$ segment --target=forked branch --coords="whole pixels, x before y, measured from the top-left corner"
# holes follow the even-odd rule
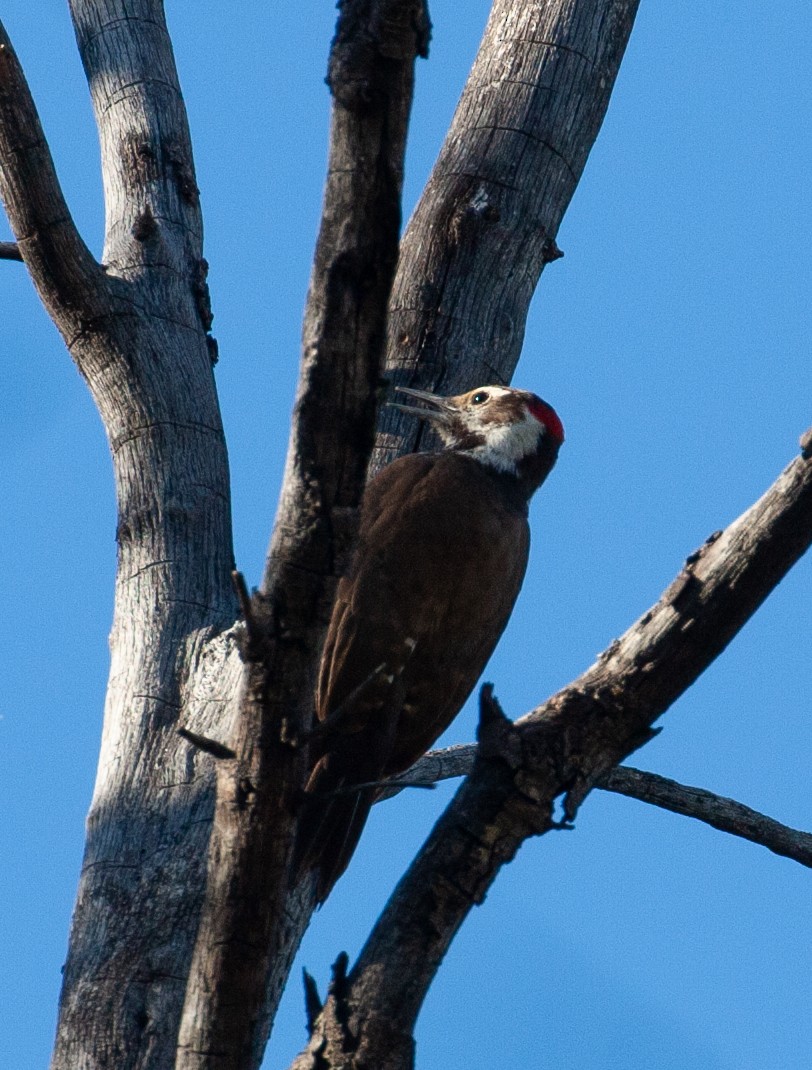
[[[3,259],[24,259],[42,299],[48,310],[61,327],[71,327],[67,316],[75,316],[77,309],[88,313],[106,292],[103,272],[80,236],[68,209],[32,96],[21,66],[4,27],[0,21],[0,192],[16,242],[16,256],[14,243],[4,243]]]
[[[713,661],[812,542],[812,462],[804,451],[751,508],[687,559],[680,573],[659,599],[621,638],[615,641],[583,675],[515,724],[500,719],[485,694],[479,749],[475,765],[392,896],[350,974],[342,1011],[357,1042],[355,1056],[360,1062],[397,1068],[409,1067],[409,1041],[420,1006],[446,950],[472,906],[481,901],[503,864],[512,859],[524,839],[560,826],[553,818],[554,800],[563,795],[565,822],[572,822],[584,797],[625,757],[651,737],[653,723]],[[341,1052],[327,1049],[332,1008],[329,1000],[308,1047],[295,1063],[297,1070],[312,1066],[348,1067]],[[388,1023],[387,1038],[401,1038],[398,1058],[378,1051],[380,1023]]]

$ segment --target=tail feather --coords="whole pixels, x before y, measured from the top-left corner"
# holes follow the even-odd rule
[[[311,777],[307,787],[308,797],[300,822],[294,855],[294,869],[297,874],[307,870],[317,870],[317,896],[320,903],[325,901],[336,882],[346,869],[359,841],[377,793],[375,787],[353,789],[352,782],[331,770],[329,757],[319,762]]]
[[[387,674],[387,663],[381,663],[329,716],[324,717],[313,735],[312,746],[321,756],[316,761],[305,789],[307,797],[299,825],[294,855],[295,873],[314,869],[318,874],[317,895],[322,903],[347,867],[356,848],[373,804],[380,793],[379,784],[385,774],[404,700],[403,669],[415,646],[414,640],[406,639],[406,658],[392,674]],[[365,715],[363,729],[351,730],[362,696],[372,684],[385,683],[385,693],[379,694],[374,717]]]

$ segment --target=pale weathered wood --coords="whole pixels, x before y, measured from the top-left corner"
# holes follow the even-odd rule
[[[544,266],[561,255],[554,240],[603,121],[640,0],[495,0],[480,48],[435,167],[405,233],[390,306],[386,366],[386,376],[400,383],[451,395],[484,383],[509,383],[520,355],[529,305]],[[395,410],[383,412],[373,464],[373,471],[426,438],[424,430]]]
[[[199,903],[212,790],[211,764],[176,735],[177,720],[189,702],[190,684],[207,662],[207,641],[235,620],[229,574],[232,564],[227,458],[211,369],[200,214],[185,116],[160,1],[74,0],[72,11],[101,138],[106,214],[104,268],[97,264],[76,233],[59,191],[47,147],[6,46],[2,51],[0,149],[10,222],[35,284],[98,404],[111,447],[118,505],[118,561],[109,684],[98,774],[88,821],[88,838],[63,981],[54,1068],[169,1066],[171,1061]]]
[[[252,629],[235,623],[227,461],[211,366],[213,347],[199,204],[187,122],[160,0],[72,0],[71,8],[101,138],[106,214],[104,268],[89,254],[68,215],[24,79],[5,39],[0,40],[0,172],[18,249],[98,404],[112,448],[119,514],[119,563],[104,736],[60,1009],[54,1068],[166,1070],[172,1063],[203,898],[215,760],[177,735],[181,724],[233,746],[238,760],[221,764],[218,828],[210,857],[210,893],[187,997],[180,1066],[258,1066],[272,1014],[315,901],[307,885],[287,893],[285,881],[295,819],[292,791],[302,771],[295,734],[307,719],[319,637],[348,542],[369,444],[385,299],[391,274],[412,59],[426,44],[423,4],[347,0],[330,75],[336,98],[328,191],[305,323],[303,369],[284,490],[262,591],[251,603]],[[527,308],[543,265],[558,255],[554,238],[602,120],[637,9],[637,0],[496,1],[480,52],[437,166],[404,240],[391,302],[387,367],[390,376],[445,390],[510,377],[521,345]],[[722,582],[704,571],[720,554],[714,543],[627,642],[516,730],[490,717],[485,758],[400,889],[349,979],[337,969],[334,1008],[348,1008],[360,1045],[353,1058],[380,1067],[411,1064],[413,1020],[442,953],[468,910],[524,836],[547,828],[553,795],[566,790],[571,814],[599,776],[642,739],[657,702],[667,705],[696,671],[696,647],[721,648],[729,635],[703,597],[721,589],[738,613],[750,613],[781,573],[761,558],[754,598],[751,565]],[[379,441],[378,462],[415,444],[388,418]],[[809,511],[775,536],[798,553]],[[381,90],[387,98],[385,132],[366,106]],[[683,627],[670,651],[643,651],[639,638],[668,644],[676,623]],[[729,557],[748,564],[761,550],[741,543]],[[766,519],[759,514],[746,521],[760,532]]]
[[[295,1070],[380,1066],[392,1070],[406,1070],[413,1065],[412,1029],[425,995],[449,945],[471,908],[483,898],[502,866],[512,859],[523,840],[561,826],[553,820],[554,801],[562,795],[565,820],[569,825],[586,795],[619,761],[651,738],[651,726],[722,651],[812,542],[812,460],[804,453],[785,469],[770,489],[746,512],[687,559],[684,568],[655,604],[582,675],[514,725],[503,719],[484,688],[478,756],[474,767],[398,886],[338,994],[328,1000],[306,1050],[294,1061]]]
[[[236,742],[231,742],[238,754],[245,755],[246,762],[222,767],[220,797],[229,813],[223,813],[223,841],[229,854],[248,840],[255,844],[254,863],[235,870],[245,879],[246,872],[261,870],[267,893],[265,931],[269,931],[274,958],[266,1014],[270,1014],[287,975],[291,945],[299,939],[307,915],[307,908],[291,922],[291,914],[281,914],[286,924],[275,930],[283,937],[278,943],[270,919],[283,908],[279,900],[279,876],[288,857],[293,825],[288,811],[290,786],[297,782],[295,755],[277,745],[269,720],[283,734],[296,732],[297,706],[308,705],[312,680],[314,639],[317,639],[329,605],[330,581],[352,527],[352,509],[357,499],[357,459],[364,454],[338,423],[336,436],[329,421],[335,422],[335,408],[323,401],[335,392],[354,394],[368,405],[369,385],[368,369],[359,378],[346,367],[347,342],[367,350],[371,336],[353,337],[340,327],[356,299],[342,277],[354,264],[336,258],[330,267],[335,233],[341,233],[348,220],[341,214],[358,201],[359,180],[364,183],[369,164],[357,143],[350,154],[333,155],[336,145],[342,146],[334,118],[343,114],[339,107],[334,110],[332,157],[322,234],[328,259],[323,259],[323,251],[318,249],[304,333],[304,359],[284,486],[268,567],[254,614],[274,637],[270,649],[251,644],[254,666]],[[595,65],[581,62],[557,83],[556,123],[563,126],[567,108],[580,119],[566,133],[576,164],[566,169],[563,192],[550,210],[555,228],[570,198],[589,148],[597,134],[625,45],[636,5],[581,3],[575,11],[570,3],[555,4],[556,18],[542,24],[558,37],[541,37],[535,23],[535,31],[524,22],[535,77],[550,69],[536,60],[558,53],[566,57],[584,32],[596,49]],[[525,240],[538,237],[538,214],[545,215],[547,199],[552,195],[549,174],[545,181],[535,181],[540,159],[534,155],[540,121],[532,99],[538,94],[519,89],[519,110],[527,110],[528,136],[521,139],[531,155],[518,175],[510,145],[489,163],[492,175],[508,169],[518,188],[516,201],[507,200],[505,210],[512,215],[520,237],[517,238],[510,226],[497,229],[493,241],[511,263],[499,288],[500,295],[521,279],[527,281],[519,261],[530,256]],[[490,120],[496,129],[516,122],[515,87],[522,81],[509,76],[502,79],[492,96],[494,63],[500,68],[504,63],[502,36],[510,38],[516,31],[515,10],[498,3],[478,62],[484,64],[485,75],[475,75],[468,112],[475,107],[474,98],[485,96]],[[473,270],[483,243],[477,225],[463,255],[459,255],[469,207],[468,199],[461,204],[460,217],[447,234],[447,204],[435,186],[424,206],[424,227],[439,237],[442,249],[450,250],[460,277],[457,286],[468,293],[468,300],[485,284],[489,295],[493,265],[487,256],[483,275]],[[238,825],[230,800],[241,798],[236,789],[247,770],[253,788],[258,780],[275,784],[276,798],[264,798],[262,791],[250,793],[250,805],[274,818],[257,821],[257,830],[270,823],[274,830],[270,853],[259,852],[254,833]],[[219,1032],[216,1046],[199,1010],[205,996],[186,1006],[190,1017],[196,1023],[188,1035],[184,1033],[183,1060],[195,1056],[197,1066],[223,1050],[224,1032]],[[530,271],[536,282],[542,261],[558,254],[546,233],[540,245],[540,260]],[[465,364],[469,351],[455,350],[455,337],[448,335],[448,365]],[[476,349],[477,330],[485,329],[489,346],[493,328],[486,318],[477,319],[466,341]],[[283,661],[274,650],[281,615],[289,640]],[[487,226],[497,222],[490,203],[482,207],[478,193],[473,207],[475,217],[481,208]],[[330,483],[329,471],[348,473],[350,493]],[[226,991],[239,989],[253,968],[235,969],[235,985],[226,984]],[[376,9],[376,5],[342,5],[342,16],[357,17],[356,12]],[[212,958],[207,967],[208,981],[200,990],[213,992],[213,978],[220,973]],[[237,891],[234,899],[242,900],[258,918],[247,888],[256,889],[256,881],[247,883],[245,894]],[[455,146],[461,139],[464,155],[472,150],[456,126],[447,145]],[[461,124],[473,135],[474,151],[480,142],[469,117]],[[227,923],[235,949],[240,926],[234,920]],[[411,264],[420,285],[425,281],[424,265]],[[214,874],[224,889],[231,888],[222,867]],[[549,6],[529,5],[537,18],[545,17]],[[300,615],[297,606],[318,607],[314,616]],[[253,997],[245,1002],[245,1018],[255,1014]],[[333,465],[349,445],[348,459],[338,469]],[[272,667],[275,682],[272,691],[263,687]],[[226,1059],[232,1058],[233,1034],[226,1041]],[[349,431],[365,427],[362,418],[349,423]],[[345,60],[334,62],[330,77],[335,78]],[[211,857],[222,861],[224,851],[215,845]],[[391,317],[400,307],[398,300],[389,305]],[[528,303],[532,285],[518,299]],[[264,1025],[254,1028],[254,1039],[263,1033]],[[246,825],[255,819],[239,811]],[[228,913],[233,920],[241,914],[240,908]],[[411,230],[420,246],[420,228]],[[252,952],[251,958],[261,959],[261,951]],[[356,96],[354,89],[340,105]],[[371,83],[362,80],[365,95]],[[354,63],[359,55],[348,49]],[[257,1058],[256,1049],[244,1059]],[[466,197],[477,192],[466,187]],[[301,892],[308,902],[308,889]],[[506,21],[500,35],[500,20]],[[397,448],[407,448],[405,440]]]
[[[607,774],[594,786],[628,796],[701,821],[716,829],[748,840],[805,866],[812,867],[812,833],[789,827],[736,801],[697,787],[685,785],[659,775],[620,765]]]

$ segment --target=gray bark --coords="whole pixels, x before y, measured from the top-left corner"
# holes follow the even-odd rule
[[[160,1],[122,4],[113,0],[74,0],[72,11],[100,135],[106,208],[104,267],[95,262],[72,224],[26,84],[5,38],[0,53],[0,151],[3,197],[15,236],[38,291],[97,403],[111,448],[118,504],[118,561],[109,681],[101,750],[62,992],[53,1067],[170,1066],[200,903],[212,792],[211,762],[178,736],[177,725],[212,660],[229,644],[210,645],[234,620],[228,465],[211,363],[200,210],[186,119]],[[209,706],[217,707],[220,675],[210,674]]]
[[[812,834],[787,826],[732,799],[720,796],[701,788],[684,785],[662,776],[626,767],[618,767],[595,786],[659,806],[672,812],[700,820],[714,828],[764,846],[776,854],[789,858],[807,867],[812,867]]]
[[[604,118],[640,0],[556,0],[550,3],[495,0],[479,51],[436,164],[404,236],[390,307],[385,374],[395,382],[452,395],[484,383],[509,383],[521,352],[529,304],[545,265],[561,256],[555,238]],[[423,432],[396,410],[383,412],[372,468],[376,470],[402,452],[415,449]]]

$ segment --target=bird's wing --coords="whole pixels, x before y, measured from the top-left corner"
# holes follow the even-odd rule
[[[384,665],[383,676],[399,672],[411,653],[409,628],[419,622],[404,620],[402,590],[404,575],[414,571],[415,564],[409,551],[412,538],[402,523],[417,488],[431,470],[433,457],[417,454],[402,458],[386,468],[370,485],[364,500],[356,552],[346,574],[339,583],[332,615],[323,650],[316,693],[316,712],[321,721],[331,720],[341,710],[337,730],[352,735],[366,725],[370,712],[381,706],[389,686],[384,679],[375,678],[377,671]],[[346,708],[351,696],[356,710],[353,717]]]
[[[407,688],[404,711],[396,733],[396,767],[402,768],[407,755],[418,757],[450,723],[478,679],[511,613],[526,567],[529,536],[525,513],[500,496],[499,487],[476,461],[451,454],[436,456],[412,455],[395,462],[371,483],[361,520],[357,553],[347,576],[341,581],[321,664],[317,708],[321,720],[335,720],[338,732],[356,733],[377,720],[388,696],[386,676],[403,672]],[[396,771],[388,760],[383,766],[388,773]],[[374,675],[384,665],[379,679]]]

